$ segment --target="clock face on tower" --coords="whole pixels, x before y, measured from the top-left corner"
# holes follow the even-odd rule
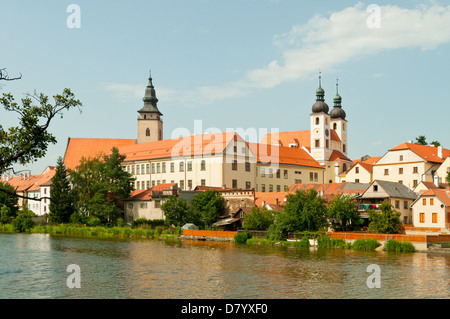
[[[314,132],[315,135],[318,136],[320,135],[320,129],[315,129]]]
[[[325,131],[325,134],[328,138],[329,134],[329,130],[327,128]]]

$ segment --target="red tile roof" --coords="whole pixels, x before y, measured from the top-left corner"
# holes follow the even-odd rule
[[[329,159],[329,161],[335,161],[342,160],[351,161],[348,157],[339,151],[335,150],[334,149]]]
[[[276,164],[285,164],[303,166],[318,168],[323,169],[323,167],[310,155],[306,151],[301,148],[295,148],[280,146],[270,145],[266,144],[248,143],[249,146],[253,154],[257,155],[257,160],[259,163]]]
[[[449,190],[441,189],[429,189],[421,194],[421,198],[423,196],[436,196],[444,205],[449,206],[450,206],[450,192]]]
[[[365,169],[367,172],[372,173],[373,171],[373,165],[382,157],[372,157],[364,161],[358,160],[353,161],[354,164],[351,167],[351,168],[341,174],[344,175],[345,175],[352,169],[357,165],[358,165]]]
[[[255,192],[255,205],[259,207],[263,207],[263,203],[264,201],[267,206],[267,204],[274,205],[284,205],[286,196],[290,193],[288,192]]]
[[[131,191],[130,197],[125,200],[127,201],[136,201],[151,200],[155,192],[159,192],[158,193],[169,190],[174,190],[174,187],[177,186],[177,183],[167,183],[165,184],[160,184],[153,187],[149,189],[143,190],[136,190],[132,192]]]
[[[220,133],[195,135],[173,139],[164,140],[127,146],[119,147],[119,153],[126,155],[125,161],[135,161],[162,158],[170,158],[182,156],[207,155],[212,155],[224,153],[227,147],[234,139],[242,141],[244,140],[235,132],[229,132],[225,133]]]
[[[291,144],[297,144],[301,147],[304,146],[310,149],[311,145],[311,134],[310,130],[301,130],[299,131],[280,132],[274,133],[268,133],[261,139],[261,144],[270,144],[283,146],[287,147]],[[335,130],[330,130],[330,137],[332,141],[342,142]]]
[[[395,147],[390,149],[390,151],[403,150],[410,150],[425,160],[431,162],[442,163],[448,157],[450,157],[450,150],[443,148],[443,158],[438,157],[438,147],[430,146],[426,145],[422,145],[411,143],[403,143]]]
[[[10,185],[15,188],[16,192],[33,191],[39,191],[41,186],[51,186],[51,181],[57,171],[53,168],[48,171],[47,173],[38,175],[34,175],[19,177],[13,177],[7,181],[0,179],[1,181]]]
[[[67,168],[73,170],[79,165],[82,158],[92,158],[110,153],[112,148],[115,147],[119,148],[128,145],[132,145],[136,143],[136,140],[132,139],[113,139],[91,138],[69,138],[64,158],[64,162]]]
[[[332,199],[333,195],[343,194],[350,195],[359,195],[365,192],[369,185],[370,184],[356,183],[351,183],[347,182],[345,183],[339,183],[317,184],[306,183],[304,184],[294,184],[290,187],[289,192],[294,194],[298,190],[309,190],[314,188],[318,193],[322,194],[326,202]]]

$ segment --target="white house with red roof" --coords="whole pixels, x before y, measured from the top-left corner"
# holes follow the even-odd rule
[[[366,183],[373,183],[373,165],[382,157],[371,157],[360,161],[355,161],[351,168],[340,175],[340,182]]]
[[[415,189],[421,181],[434,182],[434,176],[438,170],[450,154],[450,150],[446,149],[441,146],[438,147],[425,145],[420,145],[412,143],[403,143],[391,149],[379,160],[373,165],[373,180],[383,180],[401,183],[405,185],[411,189]]]
[[[49,212],[51,185],[52,180],[56,172],[55,167],[51,166],[48,166],[41,175],[31,175],[31,173],[24,173],[14,177],[6,176],[0,181],[10,184],[15,189],[17,194],[24,197],[35,198],[36,200],[29,199],[25,201],[23,197],[18,197],[18,205],[21,210],[26,202],[27,204],[27,208],[38,215],[44,215]]]
[[[413,212],[413,226],[416,227],[440,228],[440,230],[446,232],[450,231],[450,190],[446,189],[431,188],[431,189],[424,191],[411,205]]]

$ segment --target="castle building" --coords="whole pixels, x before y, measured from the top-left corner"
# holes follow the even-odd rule
[[[332,122],[327,106],[322,110],[316,110],[311,117],[312,125],[311,131],[321,132],[316,135],[308,130],[309,135],[299,131],[301,135],[308,135],[305,147],[280,143],[249,143],[235,132],[200,134],[172,139],[163,139],[163,127],[162,114],[158,108],[155,88],[151,76],[143,97],[144,106],[138,110],[139,116],[137,123],[137,140],[115,139],[103,139],[89,138],[85,139],[69,138],[64,161],[70,170],[76,168],[82,157],[88,158],[106,154],[115,146],[126,158],[122,164],[123,168],[135,176],[135,190],[147,190],[160,184],[175,183],[183,190],[191,190],[198,186],[204,186],[239,189],[253,189],[259,192],[270,192],[286,190],[294,183],[324,183],[334,178],[335,164],[350,161],[342,152],[342,142],[337,132],[343,133],[346,128],[341,123],[346,123],[343,111],[335,112],[338,116],[334,117]],[[322,103],[326,105],[323,99],[324,92],[319,88],[317,106]],[[320,138],[319,144],[311,149],[310,142]],[[335,130],[330,127],[334,125],[340,128]],[[336,107],[340,109],[340,100]],[[320,118],[316,126],[316,117]],[[284,138],[283,132],[279,135]]]

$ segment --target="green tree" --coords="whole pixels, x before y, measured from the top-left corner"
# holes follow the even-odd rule
[[[10,222],[11,220],[11,209],[7,206],[3,204],[3,205],[0,210],[0,224],[6,224]]]
[[[217,220],[220,216],[224,214],[225,210],[224,203],[221,197],[219,192],[215,190],[205,190],[207,191],[198,194],[194,196],[192,203],[193,213],[193,218],[196,219],[198,218],[200,223],[204,226],[209,226]]]
[[[379,205],[380,212],[372,210],[368,211],[369,217],[369,225],[368,230],[371,232],[381,233],[388,234],[394,234],[398,233],[401,229],[401,221],[400,219],[401,213],[394,210],[392,205],[387,202],[384,202]]]
[[[357,210],[357,206],[356,201],[354,197],[350,195],[338,194],[340,195],[333,196],[332,200],[328,203],[328,217],[331,222],[331,227],[336,231],[348,231],[353,230],[355,226],[359,225],[360,219],[359,214]]]
[[[269,210],[265,207],[260,208],[256,206],[251,209],[250,214],[245,214],[243,222],[243,228],[247,230],[266,230],[274,223],[275,217],[273,211]]]
[[[49,216],[50,222],[58,224],[59,223],[66,223],[70,222],[70,217],[74,212],[74,206],[73,195],[71,191],[68,175],[63,159],[60,157],[58,157],[55,175],[52,180],[52,184],[50,196],[49,212]]]
[[[126,156],[119,154],[118,148],[113,148],[111,154],[105,156],[101,159],[97,158],[91,159],[82,159],[76,171],[70,171],[70,179],[73,185],[73,190],[75,198],[75,204],[77,211],[85,217],[95,217],[100,219],[101,223],[112,222],[116,222],[119,217],[119,212],[120,206],[124,199],[128,198],[133,188],[133,178],[131,174],[123,170],[121,164]]]
[[[82,105],[80,101],[75,99],[73,93],[67,88],[61,94],[53,95],[54,103],[50,103],[48,96],[41,93],[27,94],[25,98],[21,99],[21,105],[15,101],[15,99],[11,93],[4,93],[2,98],[0,98],[0,104],[4,106],[5,110],[19,114],[19,125],[15,127],[11,127],[6,130],[0,125],[0,175],[6,169],[10,168],[15,164],[23,165],[34,161],[45,156],[49,144],[56,144],[56,138],[48,131],[51,121],[58,115],[62,115],[63,110],[68,110]]]
[[[26,232],[32,229],[34,225],[31,214],[26,210],[24,211],[19,212],[18,216],[14,219],[12,223],[15,230],[21,232]]]
[[[424,145],[428,145],[428,143],[426,141],[426,137],[423,135],[418,136],[416,139],[416,143],[414,144]]]
[[[174,225],[177,226],[182,226],[187,223],[194,223],[196,222],[192,217],[192,208],[188,206],[186,199],[173,195],[168,198],[161,206],[162,211],[164,212],[165,220],[165,224],[168,226]]]
[[[429,144],[432,145],[435,147],[441,146],[440,142],[436,141],[433,141]]]
[[[14,218],[17,214],[18,208],[18,197],[14,194],[16,193],[14,187],[7,183],[4,183],[0,181],[0,189],[4,190],[0,192],[0,207],[4,206],[8,207],[9,211],[10,211],[9,216]]]
[[[286,197],[286,204],[283,212],[277,215],[276,222],[278,230],[284,233],[290,232],[313,231],[317,231],[323,229],[326,225],[327,210],[323,199],[314,188],[307,191],[303,190],[297,190],[295,194],[288,194]]]

